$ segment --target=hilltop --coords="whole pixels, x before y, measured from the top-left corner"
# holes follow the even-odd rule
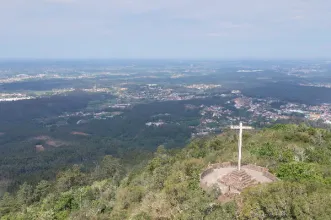
[[[160,146],[152,159],[128,170],[120,161],[110,156],[106,156],[98,166],[92,172],[85,172],[77,165],[57,175],[56,181],[42,181],[34,187],[28,184],[21,185],[16,193],[10,194],[6,193],[0,202],[0,219],[143,219],[251,219],[331,219],[331,131],[309,127],[305,125],[277,125],[263,130],[244,132],[243,163],[266,167],[281,180],[273,183],[257,185],[246,189],[239,195],[225,203],[217,202],[220,192],[216,189],[204,190],[200,188],[199,181],[200,174],[210,163],[229,162],[235,162],[237,158],[237,137],[235,131],[226,131],[220,135],[211,137],[194,140],[184,148],[180,150],[168,150]]]

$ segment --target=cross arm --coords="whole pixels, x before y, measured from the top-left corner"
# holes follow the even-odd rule
[[[231,129],[249,129],[247,130],[255,129],[253,127],[247,126],[241,126],[243,127],[237,126],[231,126]]]
[[[251,129],[255,129],[253,127],[247,126],[243,126],[242,129],[246,129],[250,130]]]

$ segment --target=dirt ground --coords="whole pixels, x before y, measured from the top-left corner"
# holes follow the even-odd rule
[[[43,145],[36,145],[35,147],[37,152],[41,152],[45,151],[45,147],[44,149]]]
[[[73,135],[77,135],[84,136],[89,136],[91,135],[83,132],[74,131],[70,133]]]
[[[44,135],[42,135],[40,136],[34,137],[33,140],[37,140],[42,141],[47,145],[53,147],[60,147],[66,145],[67,145],[67,143],[63,141],[54,139],[52,137]]]

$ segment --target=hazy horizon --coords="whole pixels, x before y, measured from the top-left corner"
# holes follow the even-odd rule
[[[149,59],[287,59],[331,59],[331,45],[330,41],[331,33],[331,2],[326,0],[314,0],[272,1],[254,0],[250,1],[240,0],[230,2],[223,0],[194,1],[184,0],[177,1],[145,0],[129,1],[107,0],[33,0],[24,2],[19,0],[0,1],[0,58],[5,59]]]

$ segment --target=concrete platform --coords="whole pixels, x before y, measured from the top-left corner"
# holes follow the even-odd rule
[[[220,183],[219,179],[221,179],[226,175],[236,170],[238,168],[236,167],[223,167],[219,168],[213,169],[213,171],[201,178],[201,184],[206,187],[211,187],[217,185],[221,190],[222,194],[229,193],[240,193],[239,191],[233,188],[231,188],[231,192],[229,192],[230,187],[224,184]],[[269,183],[275,181],[265,176],[263,172],[260,172],[256,170],[250,169],[244,166],[243,165],[242,169],[255,180],[257,184],[262,183]]]

